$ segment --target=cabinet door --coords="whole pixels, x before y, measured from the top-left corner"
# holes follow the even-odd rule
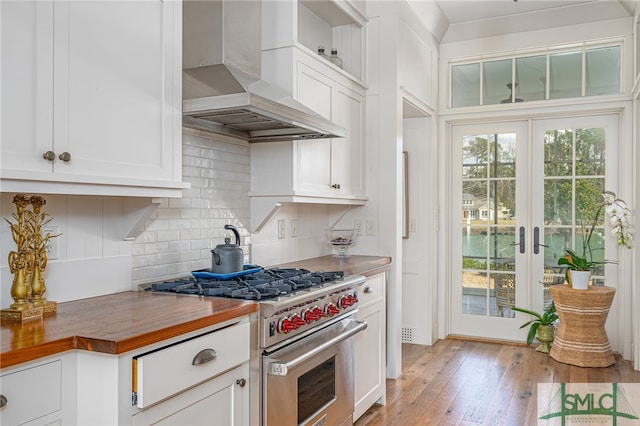
[[[148,1],[132,1],[56,2],[55,6],[54,109],[53,149],[56,154],[67,152],[71,154],[71,162],[56,161],[55,173],[104,177],[109,181],[128,178],[162,180],[174,180],[173,156],[173,138],[180,129],[173,128],[181,122],[175,121],[176,99],[181,94],[173,86],[175,68],[173,48],[178,49],[173,37],[180,27],[175,15],[180,19],[179,2]]]
[[[331,169],[331,139],[320,139],[295,142],[297,149],[297,184],[295,190],[296,194],[304,194],[321,195],[330,193]],[[332,114],[333,82],[325,76],[302,63],[298,63],[299,67],[298,78],[298,101],[330,121]]]
[[[346,196],[355,196],[364,195],[365,188],[364,183],[364,142],[365,108],[364,97],[358,93],[338,84],[335,91],[335,100],[332,113],[332,120],[337,124],[345,128],[347,132],[346,138],[333,139],[331,145],[331,187]]]
[[[0,158],[0,168],[3,177],[12,172],[22,170],[50,174],[53,165],[42,158],[42,154],[52,148],[52,107],[53,85],[52,77],[53,57],[53,3],[40,1],[1,1],[0,6],[0,14],[1,66],[0,70],[1,88],[0,144],[2,151]]]
[[[160,425],[210,425],[231,426],[248,424],[249,411],[248,400],[249,387],[246,383],[242,386],[241,379],[248,380],[248,363],[245,364],[167,400],[151,407],[132,416],[131,425],[147,425],[151,424]]]
[[[6,406],[0,410],[0,423],[7,425],[21,424],[45,417],[47,421],[62,418],[62,363],[59,359],[55,361],[36,366],[29,367],[18,371],[0,376],[0,392],[6,399]],[[57,415],[49,416],[49,415],[57,412]]]
[[[2,98],[1,133],[2,139],[1,178],[21,181],[72,182],[131,186],[178,187],[181,180],[181,78],[180,70],[181,8],[180,2],[99,0],[90,2],[70,1],[1,1],[2,71]],[[43,154],[48,151],[54,153],[53,161],[44,160]],[[59,158],[62,153],[70,154],[70,161]]]
[[[355,336],[354,359],[354,399],[355,405],[353,419],[357,420],[367,409],[384,396],[385,379],[384,336],[384,312],[382,308],[383,303],[379,302],[364,309],[356,314],[356,320],[367,322],[367,328]]]

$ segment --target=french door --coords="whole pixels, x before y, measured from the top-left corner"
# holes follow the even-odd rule
[[[515,306],[541,311],[551,303],[550,287],[564,282],[564,270],[556,264],[566,248],[582,248],[582,224],[590,224],[598,204],[602,202],[601,192],[606,189],[615,191],[615,167],[606,165],[615,163],[618,122],[616,115],[597,116],[459,125],[452,126],[451,137],[452,180],[451,203],[451,266],[449,300],[450,334],[507,340],[523,340],[527,331],[518,329],[527,316],[515,315],[511,308]],[[605,258],[604,222],[601,218],[591,247],[598,258]],[[606,277],[604,268],[594,273],[594,283],[604,284]],[[614,245],[609,251],[615,254]]]

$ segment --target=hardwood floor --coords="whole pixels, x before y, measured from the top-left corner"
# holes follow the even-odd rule
[[[516,426],[537,424],[537,383],[585,383],[589,382],[610,383],[640,383],[640,371],[634,371],[631,362],[620,360],[608,368],[584,368],[558,363],[547,355],[535,351],[533,347],[452,339],[439,340],[432,346],[403,344],[403,374],[396,380],[387,380],[387,405],[374,405],[356,422],[355,426],[395,425],[503,425]]]

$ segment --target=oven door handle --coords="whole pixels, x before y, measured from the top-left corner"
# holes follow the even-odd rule
[[[349,325],[341,333],[326,340],[324,340],[325,335],[317,340],[323,340],[316,345],[315,345],[307,340],[307,344],[314,347],[303,354],[289,361],[270,361],[267,373],[271,375],[286,376],[290,370],[314,356],[346,339],[350,338],[359,332],[367,328],[367,323],[363,321],[358,321],[351,319]]]

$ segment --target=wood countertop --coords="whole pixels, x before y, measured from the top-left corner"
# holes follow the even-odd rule
[[[87,350],[116,355],[258,311],[258,303],[220,298],[203,298],[131,291],[67,302],[58,303],[58,313],[22,323],[3,323],[0,327],[0,369],[73,349]],[[316,271],[330,271],[343,270],[347,276],[354,274],[370,276],[389,270],[392,258],[376,256],[354,256],[344,259],[323,256],[274,266],[300,268]]]
[[[112,354],[119,354],[258,311],[258,303],[220,298],[203,298],[131,291],[60,303],[56,314],[20,323],[3,323],[1,327],[0,348],[0,369],[68,350],[79,349]]]
[[[345,275],[362,275],[369,277],[388,270],[391,268],[391,257],[377,256],[368,256],[356,255],[341,259],[329,255],[325,256],[292,262],[272,266],[296,268],[301,268],[313,271],[336,271],[343,270]]]

